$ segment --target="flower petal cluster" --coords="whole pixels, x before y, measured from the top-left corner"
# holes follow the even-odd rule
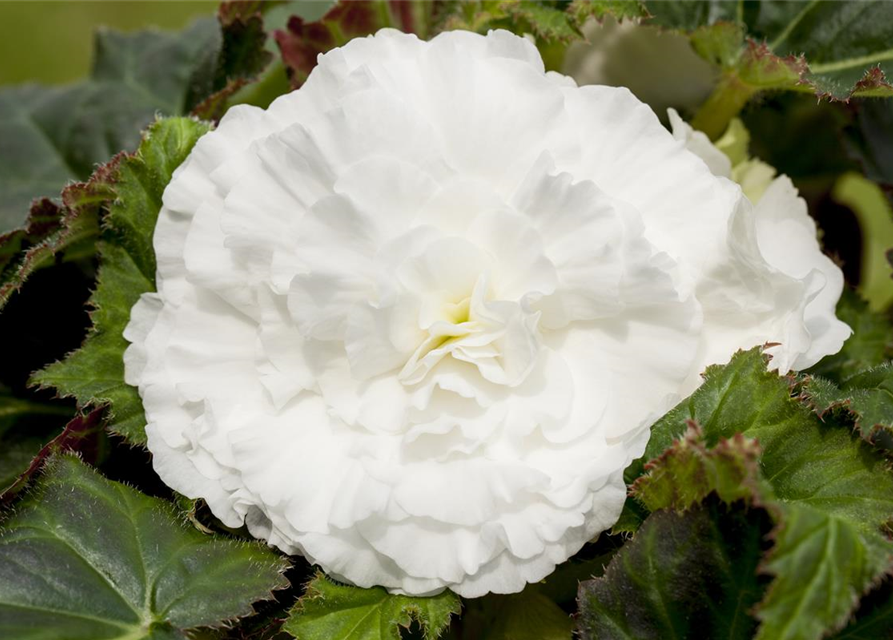
[[[202,138],[167,187],[155,235],[158,292],[142,296],[127,327],[126,380],[140,388],[155,469],[167,484],[191,498],[202,498],[227,526],[247,528],[287,553],[300,553],[338,579],[415,595],[451,589],[464,596],[514,592],[545,576],[618,518],[625,498],[622,470],[645,449],[651,423],[692,387],[705,363],[727,360],[736,348],[777,340],[779,361],[801,364],[839,347],[813,319],[837,322],[814,302],[837,295],[810,265],[820,254],[815,242],[787,261],[762,245],[756,211],[735,183],[717,176],[626,89],[577,85],[567,77],[547,72],[533,44],[508,32],[442,34],[428,42],[389,29],[324,54],[305,85],[263,110],[245,105],[231,109],[216,130]]]
[[[730,325],[729,311],[745,320],[754,336],[765,335],[768,342],[780,343],[765,350],[773,357],[770,366],[782,373],[809,368],[826,355],[836,353],[852,332],[849,326],[836,318],[835,311],[844,287],[843,272],[831,259],[822,253],[817,237],[817,228],[796,188],[787,175],[777,176],[774,168],[757,159],[743,158],[734,163],[701,132],[695,131],[671,109],[669,115],[674,137],[702,159],[715,176],[732,179],[741,185],[749,207],[747,213],[732,218],[733,241],[738,243],[745,237],[757,248],[762,261],[761,284],[751,284],[748,294],[730,308],[707,303],[703,334],[716,341],[708,351],[707,362],[723,362],[728,346],[744,346],[744,334],[719,338],[725,327]]]

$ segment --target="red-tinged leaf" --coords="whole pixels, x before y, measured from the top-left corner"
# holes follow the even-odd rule
[[[302,85],[316,64],[318,55],[343,45],[353,38],[372,34],[383,28],[395,28],[408,33],[414,33],[423,38],[429,36],[435,2],[421,0],[342,0],[317,21],[307,22],[297,15],[289,20],[286,30],[278,30],[274,34],[293,87],[298,87]]]
[[[37,454],[29,465],[10,486],[0,489],[0,505],[7,503],[15,496],[28,486],[34,476],[51,456],[65,452],[78,452],[86,462],[95,463],[101,454],[103,441],[105,437],[102,425],[103,409],[96,409],[86,415],[79,415],[69,421],[60,434],[45,445]]]
[[[740,432],[727,439],[722,437],[712,449],[706,446],[702,429],[695,422],[690,421],[686,432],[658,457],[645,464],[646,474],[638,478],[629,491],[650,511],[667,508],[682,511],[690,508],[713,492],[727,505],[740,500],[745,504],[761,501],[759,466],[760,448],[756,440],[745,438]]]
[[[219,120],[227,108],[229,98],[239,90],[257,78],[270,62],[273,56],[266,48],[267,36],[264,26],[262,11],[268,3],[261,0],[230,0],[221,4],[218,10],[218,21],[221,29],[222,43],[216,63],[216,70],[213,81],[213,92],[193,108],[192,114],[205,120]]]
[[[18,291],[33,272],[67,256],[72,258],[93,254],[95,241],[99,235],[99,211],[102,206],[115,198],[111,188],[111,181],[124,154],[118,154],[108,163],[98,168],[87,182],[69,185],[62,192],[61,205],[47,198],[34,200],[25,226],[0,236],[0,310],[4,307],[12,295]]]

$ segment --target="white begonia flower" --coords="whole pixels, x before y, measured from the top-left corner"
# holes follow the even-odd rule
[[[708,357],[726,361],[734,349],[801,332],[784,357],[816,353],[800,312],[816,282],[777,270],[761,257],[749,204],[736,184],[715,176],[626,89],[577,86],[569,78],[546,72],[533,44],[507,32],[448,32],[426,42],[391,29],[323,54],[305,85],[264,109],[236,106],[196,146],[166,189],[155,235],[158,292],[142,296],[127,327],[126,380],[141,390],[155,469],[167,484],[191,498],[203,498],[226,526],[242,526],[288,553],[300,553],[340,580],[417,595],[449,588],[466,597],[518,591],[547,574],[618,518],[625,499],[623,469],[643,452],[652,422],[692,387]],[[729,324],[703,324],[708,310]]]

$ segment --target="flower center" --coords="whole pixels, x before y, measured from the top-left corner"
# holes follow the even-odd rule
[[[450,300],[440,302],[437,317],[432,323],[420,322],[427,334],[399,373],[398,377],[406,386],[420,383],[443,358],[450,357],[476,365],[483,377],[491,382],[512,386],[521,383],[532,368],[539,348],[538,313],[525,308],[521,303],[492,299],[488,274],[480,274],[470,296],[461,297],[456,303]],[[419,320],[432,317],[422,309]]]

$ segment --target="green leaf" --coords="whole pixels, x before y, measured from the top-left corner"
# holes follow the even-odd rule
[[[882,365],[854,375],[846,379],[841,387],[821,378],[808,378],[802,387],[804,393],[810,404],[820,417],[835,409],[843,409],[851,414],[855,419],[855,425],[864,439],[871,442],[878,431],[883,429],[893,433],[893,364],[888,362]]]
[[[547,68],[558,68],[564,55],[564,46],[583,37],[581,27],[590,19],[602,20],[609,15],[619,20],[641,18],[648,15],[638,0],[574,0],[570,2],[555,2],[548,0],[473,0],[466,2],[445,3],[435,11],[435,31],[462,29],[484,34],[493,29],[506,29],[518,34],[528,34],[534,38],[540,48]]]
[[[882,456],[852,434],[850,429],[830,421],[823,422],[791,395],[792,381],[766,370],[766,357],[755,349],[736,354],[728,365],[708,367],[703,385],[690,397],[654,425],[644,459],[650,459],[666,450],[692,420],[701,425],[708,446],[739,433],[758,440],[764,452],[759,461],[769,496],[780,510],[780,531],[767,568],[780,572],[766,600],[761,604],[758,615],[762,622],[759,638],[813,638],[843,625],[862,593],[891,566],[893,545],[879,534],[893,515],[893,479]],[[789,558],[798,558],[797,580],[790,579]],[[805,531],[801,523],[813,523],[815,531]],[[636,465],[629,475],[639,473],[643,467]]]
[[[628,19],[637,19],[647,17],[647,13],[641,3],[636,0],[572,0],[566,11],[572,16],[572,23],[579,27],[583,25],[588,19],[593,18],[600,20],[609,15],[620,21]]]
[[[209,71],[204,74],[204,79],[212,85],[203,92],[207,97],[192,109],[193,115],[210,120],[218,120],[224,113],[232,96],[246,85],[258,78],[274,56],[267,49],[267,36],[261,11],[266,4],[263,0],[247,1],[224,1],[217,10],[222,39],[218,52],[209,52],[211,58],[208,62]]]
[[[302,85],[316,64],[318,55],[343,45],[353,38],[372,34],[383,28],[395,28],[408,33],[414,33],[423,38],[427,38],[432,27],[434,3],[423,0],[407,0],[403,2],[392,2],[388,0],[371,0],[364,2],[340,1],[317,21],[308,22],[298,15],[292,16],[285,30],[277,30],[274,35],[279,47],[292,86],[296,88]]]
[[[844,100],[854,96],[892,96],[893,90],[885,75],[893,72],[893,51],[890,39],[890,25],[893,18],[893,6],[882,0],[868,0],[860,2],[823,2],[793,3],[776,0],[768,2],[752,3],[745,11],[745,19],[754,38],[765,38],[776,56],[804,55],[810,67],[800,78],[815,91],[817,96]]]
[[[860,604],[855,620],[840,632],[831,637],[835,640],[876,640],[893,638],[893,583],[888,579],[884,584],[864,598]]]
[[[155,258],[151,243],[156,219],[161,205],[161,195],[173,172],[184,160],[199,137],[208,131],[208,125],[188,118],[174,118],[157,121],[147,132],[138,152],[121,160],[117,170],[113,189],[118,199],[111,207],[105,220],[109,240],[99,243],[100,266],[96,290],[91,298],[93,329],[82,347],[61,361],[50,365],[32,377],[32,384],[55,388],[63,396],[76,398],[80,407],[109,405],[109,429],[124,436],[130,443],[145,444],[144,414],[137,390],[125,383],[123,357],[127,344],[122,334],[129,320],[130,310],[142,293],[154,291]]]
[[[568,42],[580,38],[580,33],[573,19],[579,16],[565,11],[563,7],[559,8],[543,3],[518,0],[510,0],[499,3],[499,8],[504,14],[504,19],[508,20],[516,33],[531,33],[538,39],[550,42]]]
[[[758,615],[762,622],[757,638],[765,640],[811,638],[822,638],[827,632],[843,626],[861,596],[890,565],[893,558],[890,542],[879,533],[870,531],[856,525],[851,519],[830,514],[805,502],[783,505],[783,524],[775,534],[776,542],[763,568],[776,576],[760,606]]]
[[[209,18],[197,21],[183,32],[171,34],[154,30],[124,34],[102,29],[96,35],[92,73],[88,80],[71,86],[50,88],[27,86],[0,90],[0,136],[4,150],[0,157],[0,231],[21,226],[33,198],[58,194],[67,181],[88,179],[96,164],[106,162],[119,151],[134,149],[140,141],[139,132],[160,112],[167,115],[186,114],[204,96],[202,88],[212,89],[202,78],[215,69],[207,63],[210,51],[215,59],[220,46],[220,31],[214,20]]]
[[[682,514],[664,510],[652,514],[630,542],[617,553],[602,577],[581,584],[579,592],[579,630],[583,638],[614,639],[710,638],[751,639],[757,623],[748,613],[762,597],[766,581],[756,573],[761,555],[767,545],[766,536],[771,528],[771,519],[765,509],[747,508],[741,502],[728,506],[713,497]]]
[[[125,383],[123,353],[128,345],[122,334],[129,319],[130,310],[142,293],[154,290],[154,282],[146,277],[125,250],[115,245],[103,242],[99,244],[100,268],[97,281],[97,288],[91,299],[93,327],[82,347],[61,360],[32,375],[31,383],[44,388],[55,388],[62,397],[74,397],[82,409],[92,406],[108,406],[108,429],[135,444],[145,444],[145,418],[140,398],[136,389]]]
[[[62,192],[63,205],[59,205],[46,198],[34,201],[25,226],[0,236],[0,310],[4,307],[11,297],[22,287],[29,276],[39,269],[54,264],[57,259],[75,258],[92,255],[95,250],[95,239],[99,236],[98,213],[98,204],[103,198],[97,193],[105,188],[102,175],[105,169],[100,169],[89,182],[71,185]],[[94,199],[86,198],[87,194],[94,195]]]
[[[21,503],[0,534],[0,636],[20,640],[58,638],[69,640],[135,640],[145,638],[186,638],[182,630],[203,626],[214,626],[252,613],[252,602],[272,598],[270,591],[288,585],[282,574],[287,567],[286,561],[261,545],[207,537],[183,523],[172,504],[105,479],[73,456],[59,456],[50,462],[34,493]]]
[[[730,440],[722,439],[710,450],[704,445],[702,432],[696,423],[691,423],[685,434],[663,453],[645,466],[647,474],[640,477],[631,488],[632,494],[652,512],[661,509],[684,510],[699,502],[712,492],[727,504],[739,500],[749,501],[758,491],[759,474],[758,463],[760,448],[755,441],[746,439],[739,433]]]
[[[460,612],[461,605],[457,596],[448,590],[428,598],[391,595],[382,587],[365,589],[339,584],[331,580],[321,573],[317,573],[283,625],[282,629],[300,640],[383,640],[387,639],[400,640],[400,629],[409,627],[413,621],[418,622],[427,640],[438,638],[449,625],[451,616]]]
[[[468,633],[461,633],[460,637],[486,638],[486,640],[571,640],[574,626],[572,618],[539,588],[540,584],[531,584],[520,593],[509,595],[489,594],[483,597],[467,601],[461,621],[462,629],[467,629]],[[573,589],[575,595],[577,584],[575,579]]]
[[[41,402],[35,400],[16,397],[7,389],[0,387],[0,497],[4,496],[9,488],[29,466],[31,462],[45,444],[57,434],[73,414],[72,409],[64,405]]]
[[[8,502],[25,489],[47,460],[54,456],[67,452],[76,452],[82,459],[92,463],[97,463],[104,459],[108,451],[108,443],[103,431],[102,409],[96,409],[89,414],[76,416],[67,423],[61,433],[44,445],[32,455],[30,460],[20,468],[19,473],[12,483],[6,485],[0,484],[0,503]]]
[[[893,71],[893,51],[890,47],[890,25],[893,18],[893,5],[885,1],[869,0],[858,2],[789,2],[778,0],[733,3],[716,0],[681,0],[666,2],[652,0],[645,3],[653,24],[687,33],[695,49],[706,59],[722,67],[722,77],[714,93],[701,108],[692,124],[715,139],[754,94],[768,90],[808,91],[821,98],[846,101],[853,97],[893,96],[893,87],[885,75]]]
[[[713,0],[679,0],[672,2],[665,3],[659,2],[645,2],[645,7],[651,18],[649,22],[663,27],[677,29],[683,31],[693,31],[702,27],[724,22],[734,22],[739,19],[739,7],[732,3]]]
[[[793,381],[766,370],[766,358],[757,348],[734,355],[729,365],[708,367],[703,385],[690,397],[672,410],[655,425],[644,458],[648,460],[663,452],[686,429],[689,420],[695,420],[702,428],[708,446],[739,433],[758,440],[763,451],[760,462],[762,472],[779,502],[803,502],[830,514],[848,519],[867,531],[877,531],[893,516],[893,479],[882,456],[852,434],[850,429],[830,421],[822,422],[804,405],[791,395]]]
[[[842,349],[837,354],[829,355],[806,372],[812,375],[817,375],[838,383],[860,371],[882,364],[886,359],[893,341],[893,327],[890,322],[884,315],[871,311],[866,302],[849,289],[845,289],[837,308],[837,317],[851,327],[854,333],[844,344]]]
[[[171,118],[157,121],[145,132],[143,142],[135,155],[124,158],[117,169],[113,189],[117,199],[109,208],[104,224],[114,232],[114,240],[125,249],[147,279],[154,281],[156,267],[153,243],[155,226],[161,206],[161,197],[174,172],[185,159],[198,139],[210,130],[209,125],[189,118]]]

